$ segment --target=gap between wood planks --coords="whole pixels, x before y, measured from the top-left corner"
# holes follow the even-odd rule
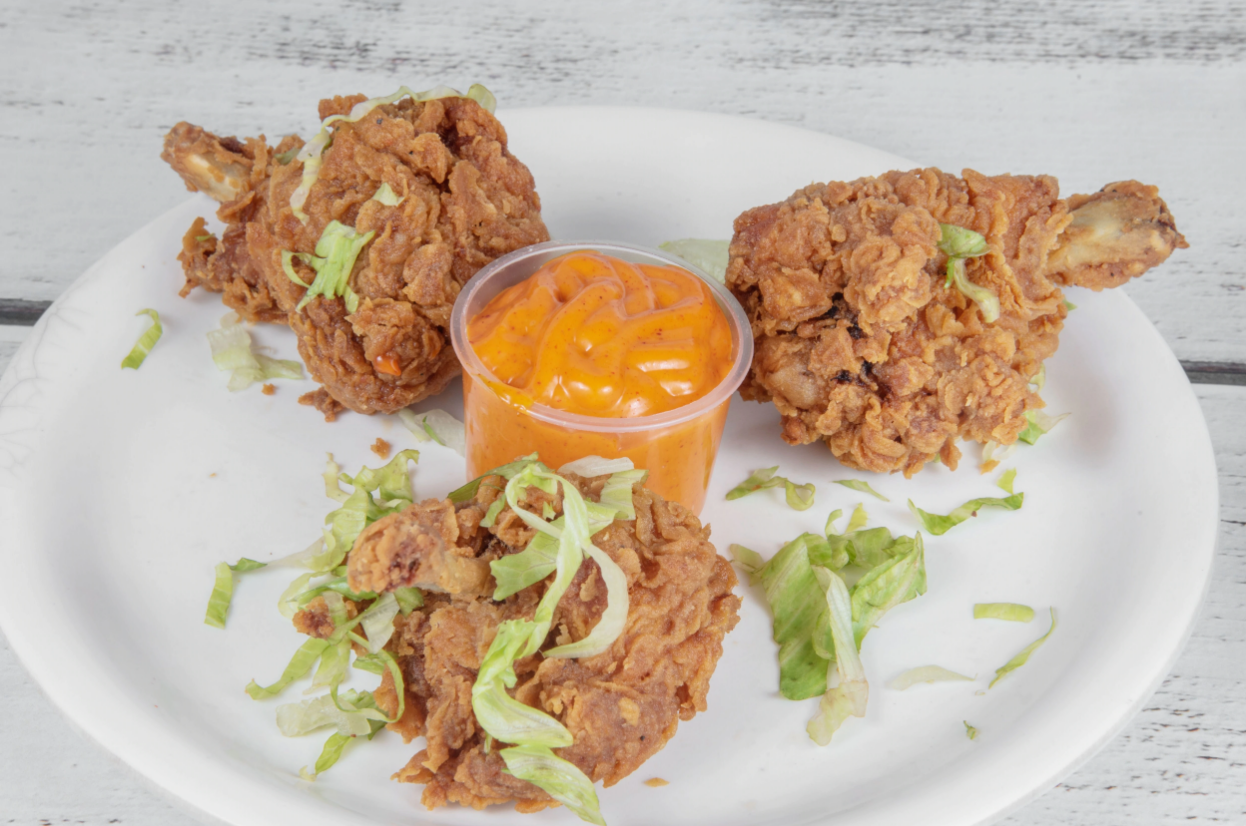
[[[1246,364],[1217,362],[1181,361],[1181,365],[1191,383],[1246,386]],[[16,299],[0,299],[0,325],[14,325],[31,326],[35,324],[51,302]]]

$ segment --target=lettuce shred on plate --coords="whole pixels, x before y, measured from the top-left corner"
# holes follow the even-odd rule
[[[819,710],[806,729],[817,744],[826,745],[848,716],[864,717],[868,698],[868,686],[859,656],[860,645],[870,629],[891,609],[926,592],[926,575],[922,534],[894,537],[886,527],[866,529],[864,508],[859,507],[842,535],[833,529],[842,511],[832,512],[824,534],[804,533],[785,545],[767,563],[755,552],[738,544],[730,547],[737,564],[749,573],[750,583],[762,586],[773,616],[773,636],[779,645],[780,691],[785,698],[797,700],[821,695]]]
[[[465,455],[466,443],[465,424],[451,414],[441,409],[435,409],[421,413],[416,413],[408,408],[403,408],[397,412],[398,417],[418,441],[423,442],[432,441],[439,445],[451,448],[461,456]]]
[[[147,315],[153,323],[139,338],[129,353],[121,363],[121,368],[137,369],[143,363],[153,347],[162,336],[163,329],[157,310],[146,308],[139,311],[135,315]]]
[[[924,528],[933,535],[939,536],[977,514],[978,510],[987,507],[992,507],[1015,511],[1021,509],[1024,499],[1024,493],[1016,493],[1004,498],[983,497],[971,500],[956,508],[947,515],[933,514],[918,508],[910,499],[908,503],[910,511],[918,518]]]
[[[1056,612],[1054,607],[1050,608],[1051,625],[1047,633],[1023,649],[1000,668],[996,670],[996,675],[987,688],[992,688],[1004,677],[1027,663],[1029,658],[1041,645],[1045,643],[1054,631],[1057,625]]]
[[[737,499],[760,490],[783,486],[785,490],[786,503],[795,510],[805,510],[814,504],[815,486],[811,483],[797,484],[786,478],[776,475],[779,465],[758,470],[726,494],[727,501]]]
[[[356,260],[363,249],[374,236],[375,230],[360,234],[354,228],[333,220],[327,224],[316,244],[315,253],[296,253],[282,249],[282,266],[288,278],[294,283],[307,288],[295,310],[300,310],[316,296],[323,296],[327,298],[342,297],[349,312],[354,313],[358,308],[358,296],[349,285],[349,279]],[[308,265],[316,274],[310,286],[300,278],[293,265],[296,259]]]
[[[956,681],[973,681],[973,678],[936,665],[926,665],[907,670],[888,681],[886,687],[893,690],[903,691],[919,683],[930,683]]]
[[[996,619],[1008,621],[1027,623],[1033,620],[1035,613],[1032,607],[1014,603],[976,603],[973,608],[973,615],[975,619]]]
[[[862,480],[852,479],[836,480],[834,483],[855,491],[869,494],[882,501],[889,502],[889,498],[877,492],[866,482]]]
[[[721,283],[725,283],[726,271],[729,261],[729,242],[725,240],[715,240],[686,238],[661,243],[659,248],[676,256],[699,268]]]
[[[303,366],[299,361],[275,359],[255,351],[249,331],[236,313],[231,312],[222,317],[219,329],[208,331],[207,336],[215,365],[222,371],[231,371],[228,388],[232,392],[240,391],[258,382],[276,379],[304,379]]]

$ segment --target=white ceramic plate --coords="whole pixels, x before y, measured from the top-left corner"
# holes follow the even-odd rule
[[[241,690],[249,679],[274,679],[301,639],[273,608],[289,574],[265,570],[241,580],[226,632],[201,623],[215,563],[245,555],[266,560],[304,547],[329,508],[320,477],[326,450],[350,468],[376,460],[367,448],[378,437],[413,446],[394,418],[347,415],[331,426],[294,399],[311,384],[281,383],[276,396],[227,392],[203,338],[224,312],[217,297],[201,292],[180,300],[179,239],[193,218],[214,206],[201,195],[139,231],[93,266],[44,316],[0,383],[0,614],[12,647],[50,697],[85,732],[158,784],[206,813],[238,826],[379,824],[576,823],[564,809],[521,817],[508,808],[423,810],[416,787],[387,780],[417,748],[388,735],[354,751],[314,785],[297,780],[297,769],[314,761],[323,737],[283,739],[273,725],[274,702],[254,703]],[[1047,372],[1049,409],[1073,415],[1036,447],[1022,447],[1012,462],[1027,500],[1019,513],[990,512],[927,543],[929,593],[893,611],[867,639],[862,656],[872,686],[867,718],[848,722],[828,748],[814,747],[803,730],[817,703],[781,700],[768,613],[746,588],[740,626],[728,637],[705,714],[681,726],[677,738],[630,778],[600,794],[609,824],[829,823],[967,825],[991,820],[1041,793],[1099,748],[1132,716],[1170,668],[1195,616],[1212,560],[1218,497],[1212,449],[1194,396],[1174,356],[1125,295],[1074,292],[1078,304]],[[673,111],[575,108],[503,112],[515,152],[534,172],[554,237],[607,237],[648,244],[685,236],[728,237],[733,217],[747,207],[779,200],[810,181],[853,178],[911,164],[828,136],[755,121]],[[853,506],[862,497],[829,481],[854,477],[821,446],[789,447],[780,440],[775,409],[736,399],[705,512],[720,548],[737,541],[768,555],[802,530],[819,530],[830,508]],[[998,490],[976,470],[973,448],[959,472],[936,466],[914,478],[868,477],[892,502],[866,501],[872,517],[902,533],[915,529],[904,499],[938,512]],[[791,478],[818,483],[817,505],[803,514],[788,510],[775,490],[727,504],[722,495],[752,470],[778,462]],[[463,481],[463,460],[443,448],[425,446],[414,484],[419,497],[441,494]],[[139,372],[117,366],[147,322],[132,315],[142,306],[160,309],[166,333]],[[883,683],[902,670],[930,662],[979,679],[889,692]],[[1024,668],[983,694],[993,670],[1047,630],[1047,607],[1059,610],[1060,627]],[[1015,601],[1035,606],[1040,617],[1028,625],[971,619],[971,605],[980,601]],[[255,337],[288,358],[295,352],[288,330],[262,327]],[[455,389],[426,405],[461,409]],[[653,776],[670,781],[659,789],[642,785]],[[962,720],[981,731],[968,741]]]

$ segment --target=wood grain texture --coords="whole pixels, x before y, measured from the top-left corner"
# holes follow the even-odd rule
[[[1246,130],[1246,24],[1240,2],[1166,3],[1159,1],[1033,4],[977,2],[950,6],[882,0],[871,4],[754,2],[516,3],[488,0],[433,6],[366,0],[213,4],[211,13],[149,0],[125,3],[88,0],[18,5],[0,25],[0,143],[7,151],[6,198],[0,204],[0,237],[9,252],[0,266],[0,298],[51,299],[112,245],[184,197],[179,183],[157,158],[162,134],[175,122],[186,118],[224,133],[276,135],[313,128],[315,100],[329,93],[485,82],[505,107],[584,103],[688,108],[758,117],[832,133],[951,170],[1055,173],[1068,192],[1093,190],[1110,181],[1134,177],[1159,185],[1192,245],[1159,270],[1126,287],[1183,360],[1246,362],[1246,236],[1237,197],[1246,187],[1240,137]]]

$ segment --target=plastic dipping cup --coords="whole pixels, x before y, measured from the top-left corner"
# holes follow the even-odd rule
[[[646,486],[667,499],[677,501],[699,515],[702,508],[731,398],[750,368],[754,349],[749,323],[741,306],[725,287],[689,263],[658,250],[618,243],[592,242],[548,242],[526,247],[495,260],[467,282],[454,304],[450,325],[453,348],[462,366],[466,436],[467,478],[471,479],[534,451],[552,469],[588,455],[631,458],[636,467],[650,470]],[[530,277],[547,262],[559,256],[578,251],[594,251],[633,263],[679,267],[708,283],[731,330],[733,365],[715,389],[684,406],[654,415],[639,417],[597,417],[571,413],[542,405],[515,401],[508,389],[482,363],[468,342],[467,325],[498,293]]]

